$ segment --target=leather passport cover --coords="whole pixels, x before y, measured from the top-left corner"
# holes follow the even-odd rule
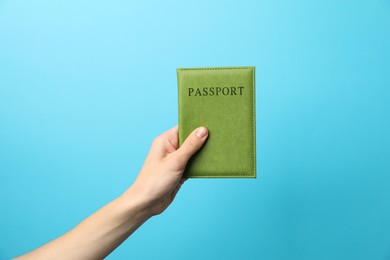
[[[189,160],[183,177],[188,178],[256,178],[256,156],[255,103],[255,67],[212,67],[208,68],[177,68],[178,92],[178,106],[179,142],[180,146],[191,132],[201,125],[209,129],[209,136],[204,146]]]

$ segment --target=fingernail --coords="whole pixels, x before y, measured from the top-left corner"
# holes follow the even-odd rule
[[[206,136],[207,134],[207,129],[205,127],[201,127],[197,129],[196,134],[197,137],[202,138]]]

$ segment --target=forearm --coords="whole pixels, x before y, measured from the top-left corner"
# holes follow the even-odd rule
[[[73,229],[64,235],[26,255],[16,258],[21,260],[30,259],[102,259],[114,250],[118,246],[141,225],[151,216],[146,204],[141,197],[130,189],[126,193],[102,208],[90,216]]]

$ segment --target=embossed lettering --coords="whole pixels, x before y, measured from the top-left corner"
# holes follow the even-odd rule
[[[243,96],[244,86],[238,86],[236,87],[213,87],[193,88],[188,88],[188,96]]]

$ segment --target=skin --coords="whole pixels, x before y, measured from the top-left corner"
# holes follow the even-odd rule
[[[137,228],[150,218],[163,212],[171,204],[182,185],[186,181],[182,176],[188,160],[203,146],[209,134],[205,127],[199,127],[193,131],[179,149],[178,132],[178,127],[176,126],[159,136],[154,140],[140,172],[132,186],[120,196],[100,209],[64,235],[31,252],[16,258],[21,260],[36,259],[102,259],[108,255],[133,233]]]

